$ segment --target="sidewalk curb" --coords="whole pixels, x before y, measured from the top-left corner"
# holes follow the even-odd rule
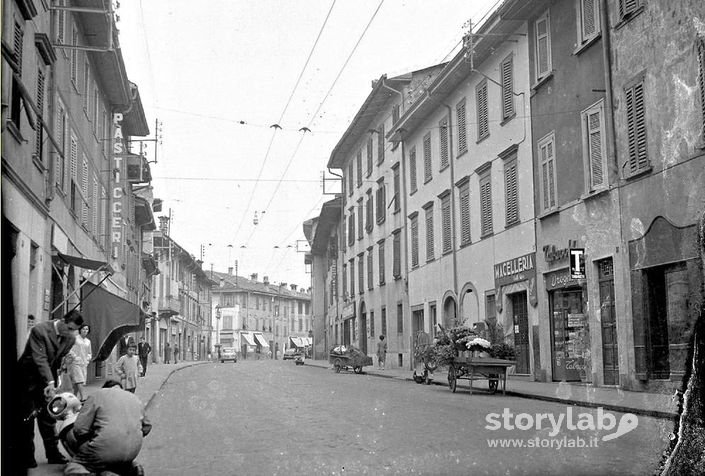
[[[555,403],[561,403],[566,405],[587,407],[588,408],[602,408],[609,411],[625,413],[631,413],[636,415],[668,420],[672,420],[678,417],[676,413],[657,410],[650,410],[630,407],[613,404],[576,400],[529,393],[518,391],[507,390],[505,395],[521,398],[545,401]],[[384,375],[376,373],[363,372],[363,375],[368,375],[376,377],[397,379],[404,381],[414,382],[413,378],[390,375]],[[448,384],[442,380],[434,380],[430,381],[432,385],[447,386]],[[314,364],[309,365],[327,370],[328,366]]]
[[[157,389],[154,391],[152,393],[148,399],[144,407],[146,411],[149,407],[154,399],[157,395],[162,389],[165,385],[171,376],[173,374],[178,371],[195,366],[211,363],[207,361],[198,361],[176,368],[172,369],[165,377]]]

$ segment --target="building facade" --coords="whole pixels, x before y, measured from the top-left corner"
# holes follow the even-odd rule
[[[304,348],[312,345],[311,341],[313,325],[310,290],[299,289],[298,284],[270,283],[268,277],[264,275],[262,283],[257,280],[257,274],[252,274],[249,279],[232,274],[232,267],[228,273],[213,272],[212,302],[211,304],[213,337],[211,351],[214,359],[220,347],[235,347],[240,354],[240,358],[263,358],[280,356],[287,348],[298,347]]]

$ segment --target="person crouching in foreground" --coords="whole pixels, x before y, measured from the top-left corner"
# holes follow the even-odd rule
[[[119,382],[111,380],[86,400],[77,416],[73,427],[66,435],[64,445],[72,458],[63,471],[65,475],[83,475],[105,471],[111,471],[119,474],[140,476],[144,474],[142,467],[134,461],[141,450],[143,437],[148,435],[152,427],[144,412],[144,407],[138,397],[131,393],[123,390]]]

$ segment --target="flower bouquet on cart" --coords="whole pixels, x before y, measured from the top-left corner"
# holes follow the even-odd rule
[[[474,338],[466,340],[466,344],[467,350],[471,352],[473,357],[489,357],[489,353],[491,349],[491,343],[488,341],[480,337],[474,337]]]

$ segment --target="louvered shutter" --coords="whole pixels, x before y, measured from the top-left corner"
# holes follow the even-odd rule
[[[373,289],[373,254],[371,249],[370,249],[367,254],[367,271],[368,289],[371,290]]]
[[[385,127],[383,122],[378,128],[378,164],[380,164],[384,161],[385,155]]]
[[[461,226],[461,244],[464,245],[471,243],[470,222],[470,201],[469,184],[465,183],[460,189],[459,194]]]
[[[548,73],[550,68],[549,57],[549,45],[548,18],[544,17],[536,22],[536,31],[537,69],[537,80],[540,79]]]
[[[357,176],[357,185],[359,188],[362,184],[362,155],[361,151],[358,151],[356,158]]]
[[[416,267],[419,263],[418,248],[419,243],[418,242],[418,219],[419,218],[415,217],[411,219],[410,229],[411,227],[411,243],[412,247],[411,254],[412,267]]]
[[[637,10],[641,5],[641,0],[619,0],[619,14],[621,19],[631,14]]]
[[[385,284],[385,245],[384,241],[379,243],[378,256],[378,267],[379,281],[380,285]]]
[[[449,165],[448,135],[448,119],[444,119],[439,123],[440,145],[440,168],[443,169]]]
[[[364,278],[365,280],[364,271],[364,258],[362,255],[358,257],[358,276],[359,284],[358,282],[359,292],[363,293],[365,288],[364,287]]]
[[[373,198],[372,193],[368,193],[368,197],[366,207],[366,229],[368,233],[372,231],[373,227]]]
[[[410,191],[414,193],[417,189],[416,156],[416,151],[415,147],[412,147],[409,152],[409,164],[410,186]]]
[[[70,180],[76,183],[77,179],[77,158],[78,148],[77,139],[71,134],[70,145]]]
[[[376,218],[379,223],[383,222],[385,218],[386,206],[386,188],[384,182],[380,181],[378,185],[379,187],[377,190],[377,201]]]
[[[88,205],[86,201],[86,197],[88,196],[88,163],[86,158],[84,155],[82,162],[81,189],[82,194],[81,207],[81,220],[83,225],[87,225],[88,221]]]
[[[393,239],[393,274],[394,278],[399,278],[401,275],[401,244],[400,240],[401,234],[400,232],[394,234]]]
[[[466,104],[464,100],[456,106],[456,110],[458,129],[458,152],[459,154],[467,151],[467,142],[466,119]]]
[[[583,38],[587,39],[595,35],[597,28],[597,2],[594,0],[582,0],[582,18]]]
[[[505,169],[505,180],[506,202],[506,224],[510,225],[519,221],[518,200],[518,192],[517,188],[518,184],[517,175],[517,161],[513,161],[508,163]]]
[[[93,178],[92,199],[92,208],[91,206],[92,214],[92,224],[91,228],[94,236],[97,237],[98,235],[98,223],[99,217],[100,203],[98,199],[98,182],[96,177]]]
[[[492,233],[493,230],[492,217],[491,183],[489,175],[488,177],[482,179],[480,187],[481,213],[482,235],[484,236]]]
[[[435,256],[434,249],[435,249],[434,232],[433,207],[430,207],[425,210],[426,216],[426,260],[428,261],[433,260]]]
[[[347,296],[347,265],[343,264],[342,282],[342,289],[343,299],[345,300]]]
[[[349,263],[350,273],[350,295],[351,299],[354,299],[355,291],[355,278],[354,263],[354,259],[351,259]]]
[[[424,137],[423,142],[424,168],[424,181],[427,182],[431,180],[432,176],[432,167],[431,148],[431,144],[430,133]]]
[[[699,37],[697,41],[698,59],[699,64],[698,79],[698,85],[700,92],[700,101],[702,128],[701,127],[702,140],[705,140],[705,38]]]
[[[501,77],[502,91],[502,116],[505,120],[514,115],[513,81],[513,60],[511,56],[502,63]]]
[[[373,166],[373,141],[371,137],[369,137],[367,143],[366,154],[367,170],[367,174],[368,178],[371,175]]]
[[[364,214],[362,198],[358,202],[358,240],[362,239],[363,235],[364,226],[363,219]]]
[[[354,189],[354,162],[351,160],[348,167],[348,194],[352,196]]]
[[[602,186],[604,184],[603,167],[602,140],[602,128],[601,113],[598,111],[587,115],[588,143],[588,150],[590,165],[590,180],[592,189]]]
[[[23,37],[24,33],[22,27],[19,23],[14,23],[14,39],[13,48],[14,58],[16,62],[17,67],[16,72],[18,75],[22,75],[23,45]]]
[[[645,115],[643,97],[643,83],[638,83],[626,91],[626,103],[629,151],[629,173],[634,175],[648,166]]]
[[[552,209],[556,204],[556,195],[555,172],[554,167],[555,169],[554,143],[550,142],[547,146],[548,169],[549,181],[549,189],[548,187],[549,195],[549,205]]]
[[[485,137],[489,134],[488,119],[487,89],[487,84],[484,80],[476,91],[477,105],[478,136],[478,140]]]
[[[351,208],[350,211],[350,215],[348,223],[348,245],[351,246],[354,244],[355,232],[355,213],[353,208]]]
[[[452,248],[452,237],[451,222],[450,197],[446,195],[442,200],[442,241],[443,253],[451,252]]]
[[[44,71],[40,68],[37,72],[37,80],[36,103],[37,111],[38,109],[40,115],[36,117],[35,134],[35,153],[39,161],[42,161],[43,131],[42,123],[44,112],[44,100],[45,78]]]
[[[57,44],[63,44],[65,40],[65,10],[56,10],[57,20]],[[58,3],[59,6],[65,6],[65,0],[60,0]]]
[[[394,197],[393,195],[394,205],[394,211],[396,212],[400,210],[400,171],[398,166],[393,169],[393,183],[394,191],[393,189]]]

